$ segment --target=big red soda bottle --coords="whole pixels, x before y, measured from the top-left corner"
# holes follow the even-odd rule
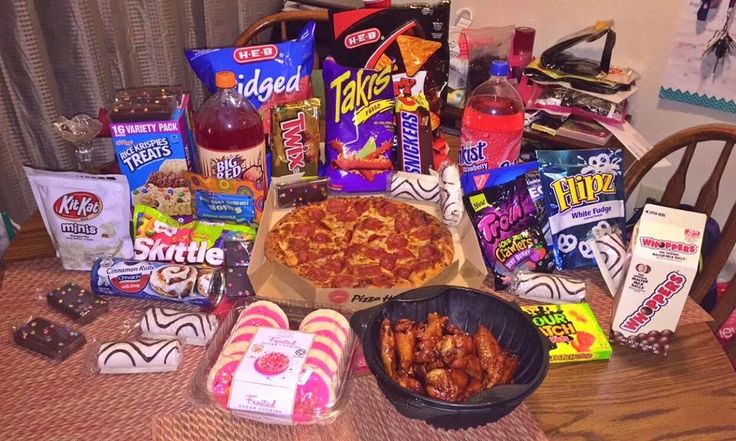
[[[506,61],[493,61],[490,68],[491,78],[474,89],[467,101],[462,120],[459,159],[461,171],[465,173],[496,168],[514,163],[519,157],[524,124],[524,106],[520,96],[516,90],[506,79],[509,72],[509,67]]]
[[[261,179],[265,180],[265,142],[261,117],[249,101],[236,91],[236,79],[233,72],[217,72],[215,82],[218,91],[205,101],[195,118],[194,126],[201,174],[206,177],[214,176],[223,179],[231,179],[257,181]]]

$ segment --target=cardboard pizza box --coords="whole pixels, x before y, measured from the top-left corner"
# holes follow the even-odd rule
[[[259,297],[277,300],[300,300],[327,306],[333,305],[353,310],[363,309],[382,303],[411,288],[318,288],[282,264],[265,259],[265,242],[269,231],[283,216],[290,212],[293,208],[278,208],[275,204],[275,192],[272,187],[267,198],[262,218],[252,253],[248,274],[255,291]],[[487,275],[487,272],[475,232],[466,214],[456,228],[449,228],[453,235],[454,253],[453,262],[436,276],[426,281],[423,286],[443,284],[473,288],[480,288]],[[441,219],[439,206],[435,204],[397,199],[433,215]],[[389,195],[369,194],[341,195],[342,196],[383,196],[393,200]]]

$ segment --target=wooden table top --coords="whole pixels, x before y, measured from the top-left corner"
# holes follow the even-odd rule
[[[706,323],[699,323],[680,327],[670,354],[665,358],[617,347],[611,361],[551,365],[548,375],[539,389],[525,403],[549,439],[609,440],[656,439],[666,440],[681,439],[736,439],[736,399],[736,375],[728,359]],[[39,215],[35,214],[25,225],[4,256],[5,263],[55,256],[54,249]]]

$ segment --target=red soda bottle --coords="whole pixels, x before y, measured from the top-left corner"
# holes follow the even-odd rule
[[[490,69],[491,78],[479,85],[470,95],[463,113],[459,157],[459,162],[462,173],[491,169],[515,163],[519,156],[524,124],[524,105],[517,91],[507,80],[509,69],[508,62],[496,60],[492,62]]]
[[[236,91],[236,79],[233,72],[223,71],[216,73],[215,84],[219,90],[204,102],[195,118],[194,127],[201,175],[207,177],[214,176],[221,179],[259,181],[265,182],[265,144],[262,119],[248,99]]]

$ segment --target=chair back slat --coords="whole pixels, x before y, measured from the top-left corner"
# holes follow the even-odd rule
[[[736,242],[736,202],[732,207],[731,211],[723,227],[716,247],[713,253],[708,257],[704,259],[702,271],[698,274],[691,290],[690,295],[695,301],[700,302],[705,296],[725,264],[728,260]]]
[[[711,175],[701,189],[695,205],[697,211],[705,213],[710,216],[716,203],[718,197],[720,181],[723,173],[727,164],[735,142],[727,142],[722,151]]]
[[[297,11],[287,11],[281,12],[264,17],[253,23],[236,38],[234,45],[238,47],[247,45],[262,31],[278,24],[280,27],[280,35],[282,40],[286,40],[288,36],[286,30],[286,22],[302,21],[304,22],[312,20],[319,22],[329,22],[329,12],[326,10],[299,10]]]
[[[695,151],[696,143],[693,142],[688,145],[678,167],[670,179],[663,193],[661,203],[666,206],[673,207],[677,207],[681,202],[685,189],[688,170]]]
[[[713,317],[713,322],[711,322],[711,327],[713,331],[717,331],[729,317],[736,307],[736,273],[729,282],[729,286],[727,290],[711,312],[711,316]]]

